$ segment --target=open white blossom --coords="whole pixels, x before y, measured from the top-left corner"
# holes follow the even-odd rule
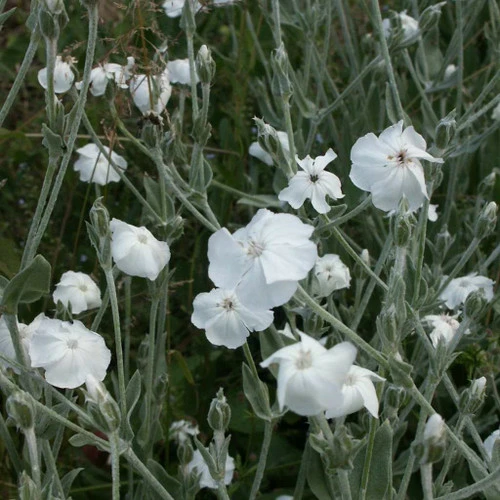
[[[10,332],[3,316],[0,316],[0,353],[1,355],[14,361],[18,361]],[[28,329],[26,324],[18,323],[17,324],[22,346],[27,356],[28,352],[28,349],[31,338],[32,331]],[[16,373],[20,372],[16,368],[7,361],[0,358],[0,365],[6,368],[11,367]]]
[[[120,176],[117,171],[113,168],[95,143],[90,143],[75,151],[80,155],[73,167],[76,172],[79,172],[80,180],[84,182],[92,182],[99,185],[105,185],[111,182],[120,182]],[[125,171],[128,165],[126,160],[115,152],[111,152],[108,147],[104,146],[103,147],[116,166]]]
[[[151,112],[161,114],[164,110],[170,98],[172,89],[169,80],[168,71],[165,71],[157,76],[148,76],[144,74],[135,75],[131,79],[129,83],[130,90],[134,103],[140,111],[144,114]]]
[[[450,316],[446,314],[439,315],[428,315],[423,318],[423,320],[429,322],[433,328],[432,332],[430,334],[430,338],[433,345],[436,349],[440,341],[448,345],[453,338],[460,325],[455,316]]]
[[[303,224],[298,217],[290,214],[276,214],[266,209],[260,209],[246,227],[239,229],[232,236],[226,228],[220,229],[211,236],[208,243],[209,276],[216,286],[232,290],[239,284],[238,296],[247,308],[261,310],[266,310],[286,303],[296,291],[299,280],[305,278],[316,261],[317,253],[316,245],[309,239],[314,229],[311,225]]]
[[[406,10],[397,14],[400,21],[405,41],[409,40],[416,36],[419,32],[419,25],[417,20],[406,14]],[[390,19],[387,18],[383,20],[384,37],[388,38],[391,34],[392,28]]]
[[[317,259],[314,270],[315,279],[313,286],[315,294],[320,297],[328,297],[333,291],[349,287],[351,278],[349,268],[343,263],[338,255],[334,254],[325,254],[325,255]]]
[[[168,71],[168,76],[171,84],[179,83],[178,84],[190,86],[191,84],[191,76],[189,63],[189,59],[176,59],[168,62],[166,67]],[[198,75],[195,69],[195,82],[198,83],[199,79]]]
[[[353,183],[362,190],[371,192],[373,204],[378,208],[387,212],[398,209],[400,200],[405,197],[409,204],[409,210],[414,211],[421,207],[425,198],[428,198],[423,169],[419,160],[422,159],[433,162],[442,163],[442,158],[435,158],[426,152],[427,145],[422,136],[415,132],[413,125],[403,130],[403,120],[383,131],[378,138],[373,132],[358,139],[351,150],[351,156],[352,166],[350,176]]]
[[[74,73],[72,72],[69,64],[63,61],[61,56],[57,56],[56,58],[54,70],[54,92],[57,94],[67,92],[72,87],[75,77]],[[47,91],[47,68],[43,68],[38,73],[38,80],[41,86]]]
[[[193,302],[193,312],[191,320],[194,325],[201,329],[205,329],[207,338],[211,343],[218,346],[223,345],[231,349],[236,348],[244,344],[251,331],[261,331],[267,328],[273,321],[274,316],[272,311],[264,310],[252,310],[243,305],[234,290],[227,290],[218,288],[206,293],[202,293],[196,296]]]
[[[340,343],[328,350],[312,337],[300,332],[300,342],[281,348],[261,363],[261,367],[268,367],[273,363],[279,364],[279,368],[277,380],[277,398],[281,411],[285,406],[299,415],[310,416],[316,415],[330,407],[335,406],[343,400],[342,387],[356,356],[356,348],[349,342]]]
[[[500,430],[496,430],[491,434],[486,439],[483,444],[485,450],[490,460],[492,459],[493,449],[496,442],[496,441],[500,439]]]
[[[336,175],[325,171],[326,166],[338,156],[333,151],[330,147],[325,155],[316,157],[314,160],[308,155],[302,161],[296,155],[296,160],[302,170],[300,171],[289,180],[289,185],[279,193],[278,198],[282,201],[287,201],[293,208],[297,209],[301,207],[306,199],[310,199],[313,207],[318,213],[323,214],[328,212],[331,208],[326,201],[326,195],[335,200],[345,197],[342,192],[340,179]]]
[[[29,349],[32,367],[44,367],[46,381],[55,387],[72,389],[78,387],[84,383],[88,375],[92,375],[98,380],[102,381],[105,377],[111,358],[110,350],[106,346],[103,338],[98,334],[87,329],[80,321],[67,322],[54,319],[42,318],[33,334]]]
[[[113,259],[120,270],[132,276],[145,277],[152,281],[156,279],[161,271],[168,264],[171,255],[169,247],[167,243],[156,239],[150,231],[144,226],[138,227],[131,225],[117,219],[113,218],[110,223],[110,228],[112,233],[111,246],[111,251]]]
[[[163,8],[167,16],[171,18],[180,17],[182,13],[184,6],[186,0],[165,0],[162,5]],[[198,12],[202,7],[202,6],[199,2],[195,0],[192,4],[194,13]]]
[[[466,276],[453,279],[442,292],[440,295],[440,299],[444,301],[446,306],[450,309],[454,309],[464,303],[469,294],[480,289],[484,290],[485,297],[487,301],[492,301],[494,294],[493,289],[494,281],[486,277],[472,273]]]
[[[135,64],[135,61],[133,57],[128,57],[126,67],[115,63],[107,63],[98,66],[91,71],[89,91],[93,96],[100,96],[104,95],[108,82],[114,80],[118,87],[124,89],[128,88],[127,80],[131,78],[132,74],[132,69]],[[75,85],[79,91],[82,87],[82,82],[77,82]]]
[[[94,281],[86,274],[80,272],[68,271],[61,276],[61,280],[56,286],[53,296],[54,304],[60,302],[66,307],[71,304],[72,313],[77,314],[84,311],[95,308],[100,307],[101,301],[100,290]]]
[[[369,370],[358,366],[352,365],[349,371],[342,387],[342,399],[334,406],[327,409],[326,414],[326,418],[335,418],[347,415],[356,412],[365,407],[374,418],[378,418],[379,403],[373,381],[384,381],[384,378]]]
[[[188,421],[184,420],[178,420],[180,421],[175,421],[170,425],[169,434],[169,440],[174,440],[179,444],[183,443],[188,440],[190,436],[197,436],[200,432],[198,426]]]
[[[260,145],[257,141],[250,144],[249,151],[248,151],[250,155],[260,160],[269,166],[273,166],[273,160],[270,154],[265,151]],[[289,141],[287,133],[283,131],[277,131],[278,139],[282,147],[285,152],[289,152]]]
[[[199,476],[199,484],[201,488],[206,488],[217,489],[217,482],[212,477],[205,461],[199,450],[195,450],[192,459],[187,465],[188,472],[192,472],[194,470]],[[235,467],[234,458],[227,455],[225,466],[224,484],[229,485],[233,478]]]

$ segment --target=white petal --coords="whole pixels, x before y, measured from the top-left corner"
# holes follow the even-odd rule
[[[299,172],[289,180],[289,186],[281,191],[278,196],[279,200],[288,202],[295,210],[301,207],[307,198],[310,198],[313,189],[313,185],[311,182],[308,174],[304,172]]]
[[[402,138],[403,120],[400,120],[398,123],[391,126],[386,129],[380,134],[379,139],[380,141],[390,147],[393,151],[397,151],[401,149],[402,142]]]
[[[234,311],[230,311],[219,316],[216,322],[213,323],[211,327],[206,329],[206,337],[213,345],[220,346],[222,345],[230,349],[234,349],[244,344],[250,333],[238,316]]]
[[[273,161],[271,155],[264,150],[257,141],[250,144],[249,151],[248,151],[250,155],[257,158],[269,166],[273,166]]]
[[[320,214],[324,214],[330,211],[331,207],[326,201],[326,193],[324,189],[318,183],[312,191],[311,202],[314,209]]]

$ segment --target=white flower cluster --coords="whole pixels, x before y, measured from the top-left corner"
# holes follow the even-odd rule
[[[210,237],[208,246],[209,276],[217,288],[208,293],[201,293],[195,299],[193,305],[194,311],[191,319],[194,325],[206,331],[207,338],[215,345],[223,345],[229,348],[235,348],[244,344],[250,331],[260,331],[268,327],[273,321],[272,308],[286,303],[296,291],[299,280],[304,279],[316,262],[317,254],[316,245],[309,239],[313,231],[313,227],[303,223],[295,216],[288,214],[276,214],[266,209],[260,209],[248,225],[232,234],[225,228],[219,230]]]
[[[81,386],[86,380],[87,376],[92,375],[101,382],[104,378],[111,359],[111,354],[102,336],[88,329],[79,321],[70,322],[47,318],[44,314],[39,314],[29,326],[18,324],[22,346],[25,350],[25,355],[32,368],[44,368],[46,381],[55,387],[72,389]],[[14,361],[18,361],[7,325],[3,317],[0,320],[0,354]],[[6,367],[14,366],[2,359],[0,363]]]

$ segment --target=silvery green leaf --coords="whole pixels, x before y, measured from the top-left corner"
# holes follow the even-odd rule
[[[242,364],[243,385],[243,389],[246,397],[250,403],[255,414],[260,418],[269,422],[272,418],[272,414],[269,401],[269,392],[266,384],[265,384],[256,377],[254,375],[246,363]]]
[[[273,195],[256,195],[252,194],[251,197],[243,197],[237,200],[237,204],[247,205],[259,208],[268,208],[272,207],[281,209],[283,203],[278,200],[277,196]]]

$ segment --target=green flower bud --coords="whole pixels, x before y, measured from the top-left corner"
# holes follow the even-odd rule
[[[30,396],[23,391],[18,390],[9,396],[6,402],[6,408],[9,416],[16,424],[20,428],[24,431],[32,429],[34,425],[34,415],[35,411]]]
[[[182,465],[186,465],[192,460],[194,451],[192,446],[190,442],[186,440],[186,441],[183,442],[179,444],[179,446],[177,450],[177,456],[180,464]]]
[[[435,413],[428,420],[425,426],[422,442],[415,444],[414,449],[421,465],[437,462],[443,458],[446,448],[446,432],[443,419],[439,414]]]
[[[403,361],[399,353],[395,353],[397,354],[389,357],[389,368],[394,384],[406,389],[411,389],[414,385],[411,375],[413,369],[412,365],[409,364]]]
[[[495,202],[490,202],[485,206],[478,219],[475,228],[475,233],[476,237],[481,239],[486,237],[494,231],[497,221],[497,217],[498,207]]]
[[[141,134],[141,139],[149,149],[154,149],[159,148],[163,137],[163,130],[162,121],[163,123],[162,117],[155,115],[156,123],[151,120],[146,120],[142,127]],[[151,117],[154,115],[150,115]]]
[[[184,30],[187,35],[193,36],[196,30],[196,24],[192,0],[186,0],[183,7],[182,14],[180,22],[180,27]]]
[[[445,149],[453,138],[455,134],[456,130],[456,110],[452,110],[448,115],[440,120],[436,128],[435,133],[435,142],[437,147],[441,149]]]
[[[38,19],[39,17],[39,24],[42,35],[48,40],[57,40],[60,32],[59,23],[57,17],[59,16],[52,14],[49,10],[41,8],[39,11]]]
[[[441,14],[441,9],[448,2],[440,2],[425,9],[422,13],[419,20],[419,27],[422,32],[432,29],[439,21]]]
[[[121,414],[118,405],[106,388],[104,384],[93,376],[89,375],[86,379],[86,385],[89,401],[97,406],[98,410],[104,421],[106,429],[111,433],[119,428],[121,420]]]
[[[89,235],[92,243],[96,250],[100,263],[103,268],[111,268],[112,264],[110,242],[111,244],[111,233],[109,225],[109,213],[102,202],[103,198],[99,197],[94,203],[90,211],[90,217],[91,223],[89,231]]]
[[[488,301],[486,297],[485,293],[483,289],[478,289],[478,290],[471,292],[467,297],[465,301],[464,308],[465,316],[473,319],[477,320],[485,313]]]
[[[471,381],[471,387],[463,391],[460,397],[460,403],[459,405],[463,412],[467,414],[472,415],[476,413],[482,405],[484,401],[486,389],[486,378],[484,377]]]
[[[212,57],[210,49],[206,45],[202,45],[199,50],[196,59],[196,70],[202,84],[210,84],[213,80],[216,70],[216,66],[215,62]]]
[[[411,215],[408,212],[408,204],[407,199],[403,198],[400,203],[398,212],[395,217],[394,224],[394,239],[396,246],[403,247],[407,246],[412,234],[412,223],[410,219]]]
[[[208,416],[208,422],[213,431],[225,432],[228,428],[231,417],[231,410],[221,387],[217,393],[217,397],[212,400],[209,411]]]
[[[283,43],[281,43],[279,47],[275,50],[271,56],[271,66],[273,71],[272,84],[272,91],[274,95],[283,96],[291,96],[293,92],[293,87],[288,74],[289,68],[289,62],[287,53]]]
[[[19,500],[31,500],[36,499],[43,498],[42,493],[31,478],[26,471],[23,471],[19,479],[19,485],[18,496]]]
[[[377,319],[376,322],[379,338],[381,338],[384,345],[384,349],[390,353],[397,344],[399,337],[397,322],[397,314],[394,305],[392,305],[388,308],[383,310]]]

